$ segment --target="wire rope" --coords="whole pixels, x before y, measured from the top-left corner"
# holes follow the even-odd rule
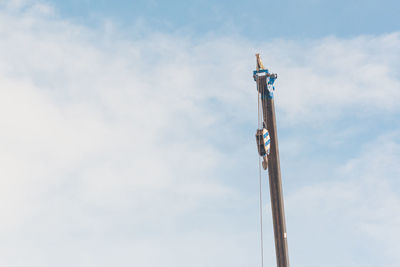
[[[259,163],[259,194],[260,224],[260,239],[261,259],[261,267],[265,266],[264,265],[264,261],[263,236],[263,219],[262,198],[262,181],[261,162],[261,158],[259,155],[258,159]],[[259,85],[259,81],[257,78],[257,84],[258,112],[258,129],[261,129],[262,112],[260,108],[260,98]]]

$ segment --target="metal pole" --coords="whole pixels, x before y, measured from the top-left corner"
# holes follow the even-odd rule
[[[268,168],[270,191],[272,213],[274,230],[275,244],[277,264],[278,267],[289,267],[289,263],[287,239],[285,216],[282,186],[280,167],[279,153],[278,144],[276,123],[274,101],[272,97],[269,97],[269,92],[267,91],[266,76],[257,76],[257,82],[261,92],[263,115],[263,119],[265,126],[269,132],[271,141],[270,150],[268,157]]]

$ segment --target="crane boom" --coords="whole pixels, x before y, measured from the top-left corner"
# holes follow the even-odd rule
[[[270,138],[270,142],[269,153],[264,157],[267,157],[268,174],[269,178],[270,193],[275,242],[276,258],[278,267],[289,267],[289,263],[287,239],[284,205],[281,176],[279,154],[276,123],[275,110],[272,88],[277,75],[269,73],[267,69],[261,69],[262,65],[259,55],[257,53],[257,70],[253,73],[257,86],[258,92],[260,96],[262,105],[263,123],[269,134]]]

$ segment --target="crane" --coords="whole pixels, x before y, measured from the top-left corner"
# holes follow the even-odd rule
[[[275,112],[274,99],[274,83],[277,78],[277,74],[270,73],[264,66],[262,62],[259,54],[256,54],[256,70],[253,71],[253,77],[257,85],[259,121],[256,137],[257,146],[259,155],[262,159],[262,166],[264,170],[268,170],[269,183],[273,223],[276,255],[277,267],[289,267],[289,263],[287,237],[283,196],[278,144]],[[261,182],[260,184],[260,202],[261,200]],[[261,228],[262,226],[262,210],[261,212]],[[261,180],[261,165],[260,168],[260,182]],[[261,243],[263,242],[261,238]]]

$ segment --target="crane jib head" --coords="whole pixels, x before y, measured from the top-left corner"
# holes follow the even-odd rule
[[[257,53],[256,56],[256,70],[253,71],[253,77],[256,82],[257,80],[257,78],[262,76],[266,76],[267,81],[267,85],[271,87],[272,88],[267,88],[271,91],[273,91],[269,89],[273,89],[274,91],[273,85],[275,81],[277,78],[277,74],[271,73],[265,68],[263,64],[259,53]]]
[[[267,69],[262,69],[264,70],[258,70],[253,71],[253,77],[256,82],[259,77],[266,77],[266,82],[265,87],[261,88],[260,89],[258,85],[257,88],[260,94],[262,99],[270,98],[271,100],[273,97],[273,91],[275,91],[275,89],[274,84],[277,78],[277,74],[271,73],[269,73]]]

